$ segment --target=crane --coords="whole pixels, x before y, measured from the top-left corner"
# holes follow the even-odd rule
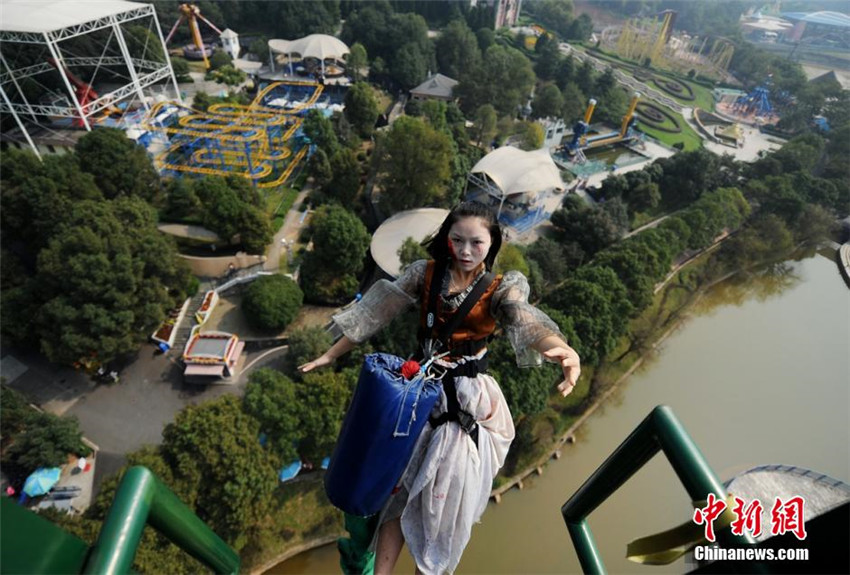
[[[179,26],[184,20],[188,20],[194,44],[201,55],[206,68],[209,69],[210,65],[207,56],[205,46],[202,40],[198,24],[198,19],[200,19],[221,36],[222,32],[218,28],[202,15],[200,10],[197,5],[185,3],[180,5],[179,10],[181,14],[170,31],[165,41],[167,45]]]

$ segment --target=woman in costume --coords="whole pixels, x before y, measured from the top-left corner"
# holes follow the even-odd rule
[[[299,368],[304,372],[327,365],[379,331],[397,315],[418,302],[421,306],[420,341],[427,354],[449,352],[434,363],[448,370],[443,380],[444,395],[418,440],[411,459],[397,487],[381,514],[375,561],[375,574],[391,573],[405,541],[420,573],[437,574],[454,571],[468,542],[473,524],[479,520],[487,505],[493,479],[503,464],[514,435],[513,419],[497,382],[486,373],[486,342],[499,324],[510,340],[520,366],[539,366],[543,358],[561,365],[564,377],[558,388],[564,396],[572,392],[580,373],[580,359],[549,317],[528,303],[529,288],[526,278],[515,270],[496,276],[445,343],[435,343],[434,336],[474,289],[479,281],[493,278],[490,273],[502,242],[502,232],[491,210],[482,204],[467,201],[451,211],[435,236],[425,244],[432,261],[421,260],[410,265],[395,282],[380,279],[356,305],[334,316],[334,322],[344,335],[326,353]],[[438,287],[440,296],[429,300],[432,285]],[[428,320],[435,305],[437,312]]]

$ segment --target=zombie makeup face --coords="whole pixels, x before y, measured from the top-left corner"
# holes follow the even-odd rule
[[[451,226],[448,236],[449,247],[454,259],[455,265],[459,271],[470,272],[476,269],[485,259],[491,247],[492,241],[487,223],[481,217],[466,217],[460,219]]]

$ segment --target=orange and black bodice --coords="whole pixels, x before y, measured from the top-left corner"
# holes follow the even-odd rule
[[[498,275],[487,288],[451,336],[449,342],[443,342],[453,353],[450,355],[471,355],[481,350],[486,343],[487,338],[493,334],[496,328],[496,319],[491,312],[491,305],[493,296],[501,282],[502,276]],[[436,266],[434,261],[429,261],[425,271],[420,302],[420,337],[427,337],[428,333],[426,322],[431,285]],[[437,299],[437,308],[432,337],[451,319],[461,301],[448,301],[447,294],[443,293]],[[485,277],[483,273],[476,278],[471,286]],[[444,281],[439,285],[445,285]]]

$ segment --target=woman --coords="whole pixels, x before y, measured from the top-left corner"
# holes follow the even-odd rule
[[[422,307],[420,337],[423,347],[448,353],[436,362],[449,371],[443,380],[445,395],[438,404],[419,439],[401,482],[382,511],[376,551],[375,574],[391,573],[403,545],[406,541],[420,573],[453,572],[469,539],[472,527],[486,508],[493,479],[503,463],[514,434],[512,418],[498,384],[486,372],[486,343],[498,322],[509,337],[521,366],[539,365],[542,357],[561,364],[565,380],[557,387],[565,397],[573,390],[580,373],[580,357],[567,343],[554,322],[528,303],[528,280],[515,270],[495,277],[448,340],[432,346],[436,331],[460,306],[479,281],[488,279],[502,241],[501,229],[491,210],[480,203],[466,202],[453,209],[426,247],[433,260],[413,262],[394,283],[384,280],[377,282],[355,306],[333,317],[344,335],[325,354],[299,367],[304,372],[328,365],[385,326],[391,319],[418,301]],[[436,301],[436,322],[428,323],[428,316]],[[431,286],[439,286],[439,296],[429,300]]]

